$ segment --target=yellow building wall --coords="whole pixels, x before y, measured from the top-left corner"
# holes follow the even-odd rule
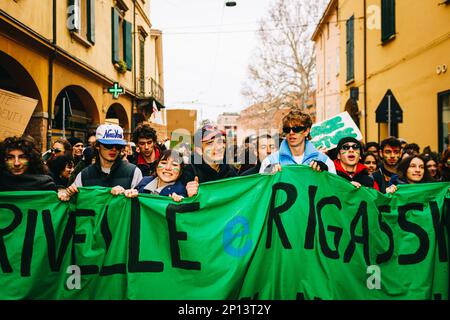
[[[32,0],[23,0],[19,1],[3,0],[0,3],[0,9],[6,12],[14,18],[20,21],[47,39],[52,39],[52,24],[51,24],[53,8],[53,1],[49,0],[38,0],[40,1]]]
[[[340,1],[339,15],[341,31],[341,49],[340,53],[341,63],[340,87],[341,95],[341,108],[342,112],[349,95],[349,86],[359,86],[359,109],[364,112],[364,95],[367,91],[367,141],[378,141],[378,125],[375,121],[375,111],[387,90],[391,89],[403,110],[403,123],[399,124],[399,137],[403,138],[410,142],[417,142],[422,148],[428,145],[435,151],[438,147],[438,117],[437,94],[450,89],[450,71],[440,75],[436,74],[436,67],[443,64],[450,65],[450,5],[439,5],[441,0],[420,1],[422,0],[396,1],[396,38],[384,44],[381,41],[381,0],[367,0],[367,8],[378,8],[379,26],[367,28],[367,90],[363,87],[364,37],[363,20],[356,17],[363,17],[364,12],[363,1],[346,0]],[[355,12],[355,82],[348,86],[346,84],[346,41],[345,22],[350,16]],[[380,124],[380,141],[388,136],[387,124]],[[361,127],[364,137],[364,116],[361,116]]]
[[[0,50],[4,52],[23,66],[31,77],[36,85],[41,100],[36,107],[35,112],[47,112],[48,106],[48,92],[46,89],[48,86],[48,59],[42,53],[37,50],[32,50],[29,48],[24,46],[20,41],[7,37],[0,32]],[[38,99],[39,97],[32,97]]]
[[[107,77],[117,79],[121,86],[124,87],[130,91],[134,91],[133,71],[128,71],[123,74],[119,73],[115,68],[112,62],[112,47],[111,24],[111,9],[113,6],[113,1],[95,1],[95,44],[90,46],[86,46],[76,39],[71,33],[67,27],[67,21],[68,17],[67,10],[67,1],[61,1],[57,7],[57,23],[58,27],[57,40],[57,45],[68,52],[107,76]],[[133,24],[133,9],[132,0],[125,1],[129,9],[126,11],[124,19]],[[133,62],[133,68],[135,67]]]
[[[340,101],[341,111],[344,111],[347,100],[350,98],[350,87],[359,87],[359,97],[358,104],[359,110],[364,110],[364,96],[365,92],[364,87],[364,49],[363,45],[364,37],[364,22],[363,18],[364,14],[364,5],[363,1],[355,0],[346,0],[338,2],[338,15],[340,34],[340,41],[339,45],[340,49],[340,64],[339,81]],[[346,53],[347,49],[346,40],[346,21],[353,15],[354,17],[354,81],[347,82],[347,62]],[[364,116],[361,114],[360,121],[360,128],[364,138]]]

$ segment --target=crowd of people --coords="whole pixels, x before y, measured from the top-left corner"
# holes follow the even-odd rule
[[[0,191],[25,191],[54,190],[61,201],[68,201],[78,192],[80,187],[91,186],[109,187],[113,195],[123,194],[127,197],[137,197],[142,193],[157,194],[170,197],[177,202],[197,194],[202,183],[251,174],[274,174],[285,166],[298,164],[309,166],[315,171],[326,171],[339,175],[357,188],[364,187],[373,188],[383,193],[394,193],[400,184],[409,184],[450,181],[450,148],[440,155],[426,147],[421,151],[419,145],[393,137],[377,142],[364,143],[352,137],[343,137],[333,150],[316,149],[311,142],[310,132],[312,124],[310,116],[300,111],[291,111],[283,119],[279,137],[268,134],[252,135],[246,138],[241,148],[228,144],[226,134],[213,125],[204,125],[195,132],[191,149],[185,142],[170,149],[168,144],[159,143],[156,131],[147,123],[139,124],[132,134],[132,141],[125,141],[121,126],[112,124],[99,125],[95,133],[88,135],[85,142],[76,137],[55,140],[50,150],[42,154],[35,147],[34,139],[29,136],[9,137],[0,143]]]

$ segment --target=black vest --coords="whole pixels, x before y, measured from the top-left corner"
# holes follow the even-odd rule
[[[102,172],[100,165],[98,162],[82,170],[81,175],[82,185],[86,187],[89,186],[96,186],[109,187],[111,188],[119,185],[126,189],[130,189],[136,167],[136,166],[125,161],[119,160],[113,165],[109,174]]]

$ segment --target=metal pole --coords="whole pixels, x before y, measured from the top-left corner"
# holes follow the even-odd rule
[[[388,135],[390,138],[391,134],[391,120],[392,122],[391,117],[391,97],[390,95],[386,96],[388,97]]]
[[[63,139],[66,139],[65,132],[65,99],[67,98],[63,97],[62,112],[62,127]]]

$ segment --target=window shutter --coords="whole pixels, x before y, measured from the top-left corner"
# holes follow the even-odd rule
[[[79,31],[80,29],[80,5],[79,0],[68,0],[68,11],[67,9],[68,17],[68,22],[67,26],[70,31]]]
[[[382,23],[381,38],[382,42],[385,42],[392,38],[395,34],[395,0],[382,0],[381,6],[382,4],[381,13]]]
[[[88,41],[92,43],[93,45],[95,42],[95,0],[87,0],[87,35]]]
[[[346,42],[347,48],[346,52],[347,56],[347,81],[354,79],[354,16],[353,16],[347,20],[346,25],[346,38],[347,36]]]
[[[125,20],[124,20],[123,24],[123,28],[124,42],[123,41],[124,49],[123,47],[124,53],[124,59],[127,65],[127,70],[131,71],[132,69],[132,61],[133,63],[132,56],[132,24]]]
[[[119,27],[119,15],[115,8],[112,8],[112,60],[113,64],[119,61],[119,35],[118,31]]]

